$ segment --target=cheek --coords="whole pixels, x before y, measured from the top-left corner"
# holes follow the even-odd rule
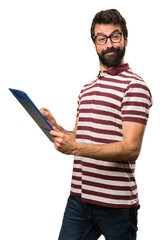
[[[104,46],[100,45],[95,45],[95,48],[97,53],[101,53],[102,50],[105,50]]]

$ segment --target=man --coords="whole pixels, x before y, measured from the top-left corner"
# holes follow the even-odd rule
[[[110,10],[101,11],[96,14],[92,22],[91,29],[91,36],[99,58],[100,70],[97,78],[83,87],[79,95],[76,121],[74,130],[70,132],[62,128],[56,121],[48,109],[44,108],[40,110],[54,128],[50,133],[53,137],[55,148],[62,153],[74,155],[74,163],[71,186],[71,191],[67,203],[60,233],[59,240],[93,240],[98,239],[100,235],[104,235],[105,239],[110,240],[136,240],[137,230],[137,214],[139,207],[138,191],[135,179],[135,165],[140,153],[143,138],[149,114],[149,109],[152,104],[151,94],[144,80],[132,71],[127,63],[124,62],[124,56],[126,47],[128,43],[128,33],[125,20],[116,9],[108,9]]]

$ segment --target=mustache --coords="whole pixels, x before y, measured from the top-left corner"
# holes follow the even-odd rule
[[[102,53],[101,51],[102,55],[109,53],[115,53],[119,52],[119,48],[115,48],[114,47],[110,48],[106,48],[108,49],[102,51]]]

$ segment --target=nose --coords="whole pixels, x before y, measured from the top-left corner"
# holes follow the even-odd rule
[[[109,35],[107,38],[106,44],[110,46],[113,46],[113,41],[112,43],[111,39]]]

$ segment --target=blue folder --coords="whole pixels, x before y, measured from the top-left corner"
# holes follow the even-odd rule
[[[30,98],[25,92],[17,89],[8,88],[11,92],[24,108],[29,114],[36,123],[49,139],[49,140],[53,142],[53,138],[50,134],[49,131],[54,129],[52,127],[47,120],[42,114]]]

